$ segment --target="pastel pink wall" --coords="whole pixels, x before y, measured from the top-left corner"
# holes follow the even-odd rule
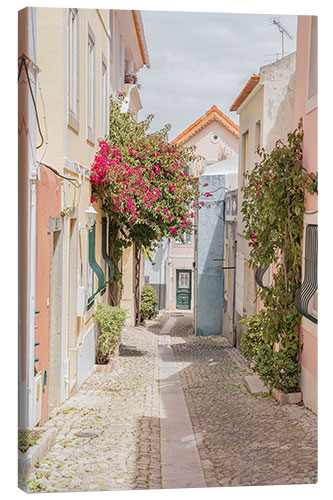
[[[303,121],[304,138],[303,147],[303,166],[310,172],[317,172],[318,166],[317,154],[318,152],[318,136],[317,132],[318,114],[318,108],[316,107],[310,112],[306,114],[306,102],[307,78],[309,67],[309,58],[308,54],[309,48],[309,40],[310,16],[298,16],[297,46],[296,67],[295,95],[294,112],[294,123],[296,127],[301,117]],[[306,210],[317,210],[317,196],[311,196],[306,193],[305,202]]]
[[[40,313],[36,315],[36,330],[35,339],[41,344],[35,348],[35,356],[40,359],[35,365],[38,372],[42,371],[42,377],[45,369],[49,375],[49,343],[50,321],[50,308],[47,304],[50,294],[51,258],[51,250],[52,234],[48,232],[48,223],[49,217],[60,217],[61,205],[61,184],[56,175],[45,167],[41,165],[40,170],[40,179],[37,183],[37,226],[36,245],[37,249],[36,260],[36,309],[40,310]],[[46,420],[48,413],[48,383],[45,392],[42,393],[42,414],[41,425]]]
[[[317,172],[318,168],[318,162],[317,158],[318,148],[318,137],[317,133],[318,109],[316,105],[309,113],[306,108],[307,100],[307,84],[309,68],[309,48],[310,26],[310,16],[298,16],[297,45],[296,70],[295,95],[295,111],[294,122],[296,127],[301,117],[303,121],[304,138],[303,145],[303,164],[307,171],[312,172]],[[304,320],[301,329],[301,336],[303,344],[303,350],[301,354],[300,359],[302,366],[313,379],[317,382],[317,337],[304,328]],[[317,210],[318,204],[317,196],[305,195],[305,211],[313,211]],[[309,389],[305,386],[302,388],[304,400]],[[313,325],[315,329],[317,325]]]

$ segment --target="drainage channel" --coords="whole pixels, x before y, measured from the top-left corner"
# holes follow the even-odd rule
[[[175,317],[170,317],[160,332],[158,349],[159,359],[159,386],[160,400],[161,448],[162,489],[175,488],[184,488],[207,487],[203,472],[197,447],[180,379],[177,363],[171,345],[171,338],[169,333],[177,320]]]

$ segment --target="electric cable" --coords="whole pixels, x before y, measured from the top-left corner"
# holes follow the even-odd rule
[[[36,146],[36,149],[39,149],[44,143],[44,138],[41,130],[37,108],[35,99],[31,84],[30,78],[25,58],[23,54],[21,64],[19,69],[18,78],[18,82],[19,80],[22,69],[23,65],[24,66],[28,81],[30,91],[32,98],[35,111],[38,130],[42,140],[41,144],[38,146]]]
[[[38,162],[39,164],[44,166],[49,169],[56,175],[61,178],[66,180],[72,183],[75,187],[79,188],[80,186],[77,179],[64,176],[58,172],[55,168],[48,165],[43,162]]]

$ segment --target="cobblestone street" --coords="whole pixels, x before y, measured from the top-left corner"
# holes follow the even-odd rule
[[[160,332],[172,317],[174,321],[170,331],[172,353],[175,357],[195,440],[193,446],[198,453],[205,484],[209,487],[220,486],[312,483],[316,481],[317,448],[316,443],[316,415],[301,406],[279,406],[272,397],[250,396],[243,383],[244,374],[250,373],[242,356],[221,337],[193,337],[192,332],[192,318],[191,314],[178,312],[160,315],[156,321],[148,322],[145,328],[126,328],[119,356],[115,359],[113,372],[93,374],[77,393],[56,410],[44,427],[57,426],[58,432],[54,446],[35,467],[27,479],[30,491],[76,491],[142,489],[158,489],[163,487],[163,451],[165,444],[161,438],[161,424],[168,414],[161,415],[160,396],[160,371],[163,360],[159,353]],[[182,456],[174,455],[175,466]]]

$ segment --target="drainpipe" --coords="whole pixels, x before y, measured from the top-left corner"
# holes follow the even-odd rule
[[[236,284],[236,263],[237,245],[237,241],[235,238],[234,243],[234,271],[233,290],[233,303],[232,322],[232,343],[233,347],[236,347],[235,323],[235,304]]]
[[[35,425],[34,418],[34,403],[35,399],[34,388],[34,376],[35,354],[35,310],[36,305],[35,301],[36,287],[36,184],[38,176],[38,170],[35,166],[30,173],[30,185],[29,220],[28,224],[29,232],[28,255],[28,295],[29,305],[28,312],[27,351],[27,414],[26,418],[27,424],[27,428],[31,428]]]
[[[36,184],[38,177],[38,167],[36,167],[35,155],[36,141],[36,118],[33,109],[32,98],[29,94],[28,119],[30,140],[28,152],[28,175],[30,185],[28,197],[27,230],[28,234],[27,257],[27,317],[26,356],[26,383],[25,388],[26,414],[22,415],[22,419],[20,423],[22,428],[32,428],[34,425],[34,403],[35,399],[34,388],[35,345],[35,304],[36,282]],[[29,40],[35,40],[35,8],[28,8],[28,20]],[[35,88],[36,69],[29,64],[28,68],[33,90]],[[35,61],[34,46],[29,49],[29,56],[32,61]]]
[[[65,372],[64,368],[65,358],[65,329],[66,307],[66,300],[67,296],[66,291],[66,284],[67,242],[66,217],[63,221],[62,248],[62,308],[61,331],[61,361],[60,365],[61,369],[60,381],[61,379],[60,394],[60,402],[62,403],[66,398],[66,386],[69,385],[69,380],[65,378]],[[67,17],[68,13],[66,7],[63,10],[63,151],[64,165],[66,164],[67,152],[67,73]],[[66,207],[66,181],[67,180],[63,179],[62,199],[63,207]]]

